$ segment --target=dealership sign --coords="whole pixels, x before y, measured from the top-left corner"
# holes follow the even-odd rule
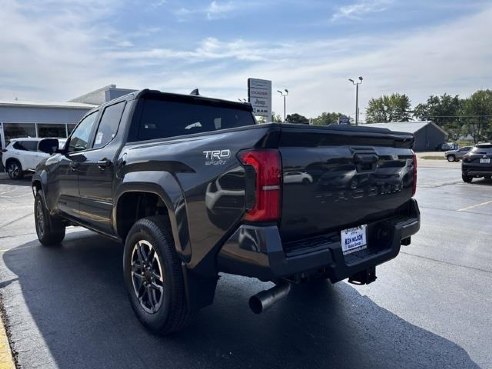
[[[267,118],[267,122],[271,120],[272,112],[272,82],[268,80],[249,78],[248,81],[248,100],[251,104],[253,109],[254,116],[262,116]]]

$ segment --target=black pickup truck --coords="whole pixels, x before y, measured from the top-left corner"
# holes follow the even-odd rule
[[[31,182],[35,199],[35,225],[39,240],[45,247],[62,243],[67,225],[78,225],[124,243],[123,270],[131,304],[140,321],[151,330],[165,334],[182,329],[194,311],[212,303],[219,273],[230,273],[274,282],[275,286],[252,297],[248,303],[255,314],[260,312],[288,293],[292,283],[298,284],[322,278],[335,282],[346,279],[356,284],[365,284],[376,280],[375,267],[397,256],[401,245],[407,245],[420,226],[420,213],[414,197],[417,177],[412,135],[381,129],[345,126],[318,127],[292,124],[256,124],[250,105],[192,95],[179,95],[150,90],[142,90],[104,104],[88,113],[72,132],[63,149],[59,150],[56,140],[45,140],[42,150],[53,154],[38,166]]]

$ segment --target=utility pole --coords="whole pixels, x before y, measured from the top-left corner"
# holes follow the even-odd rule
[[[356,86],[356,99],[355,118],[355,124],[357,127],[359,118],[358,97],[358,94],[359,84],[362,84],[363,78],[364,77],[359,76],[358,79],[360,81],[355,81],[352,79],[348,79],[352,84]]]
[[[288,96],[288,92],[290,92],[286,89],[283,90],[285,91],[277,90],[283,98],[284,107],[283,122],[287,121],[286,120],[286,96]]]

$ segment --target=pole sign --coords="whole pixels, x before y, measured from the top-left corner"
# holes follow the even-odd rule
[[[272,113],[272,82],[268,80],[249,78],[248,81],[248,100],[252,106],[253,110],[253,114],[256,116],[262,116],[267,118],[267,121],[271,121]]]

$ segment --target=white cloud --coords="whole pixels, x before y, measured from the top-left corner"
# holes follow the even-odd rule
[[[186,93],[197,86],[206,95],[234,100],[246,97],[246,82],[249,77],[272,79],[275,89],[288,88],[290,92],[287,101],[288,112],[296,112],[313,117],[324,111],[337,111],[353,115],[354,88],[346,79],[363,75],[364,81],[360,88],[360,108],[362,114],[369,98],[395,92],[408,94],[414,104],[425,101],[430,94],[459,94],[465,96],[480,88],[489,88],[492,84],[490,40],[492,36],[492,6],[474,15],[438,26],[428,25],[413,33],[393,32],[385,35],[344,38],[320,38],[310,41],[268,42],[243,38],[228,40],[224,38],[210,37],[181,43],[180,48],[170,47],[158,28],[145,41],[153,47],[143,48],[132,36],[101,25],[98,17],[111,15],[111,9],[106,7],[86,13],[77,10],[89,0],[76,0],[73,6],[56,6],[52,1],[47,9],[27,9],[14,0],[8,0],[3,4],[0,20],[4,30],[0,34],[0,49],[4,50],[0,75],[0,98],[35,100],[66,100],[110,83],[129,88],[150,88]],[[275,112],[280,113],[283,108],[281,97],[275,95],[273,101]],[[37,12],[45,11],[42,18]],[[91,0],[97,8],[97,0]]]
[[[206,6],[190,8],[191,7],[181,7],[174,12],[179,21],[188,21],[196,17],[206,17],[206,19],[211,21],[213,20],[224,19],[236,14],[238,10],[245,10],[263,6],[264,4],[255,1],[243,2],[231,1],[223,2],[215,1],[215,0]]]
[[[391,0],[362,0],[355,3],[345,6],[339,7],[332,17],[333,21],[345,18],[354,19],[361,19],[364,15],[372,13],[385,11],[388,7],[393,1]]]
[[[206,10],[207,16],[208,19],[213,20],[211,19],[216,19],[224,17],[229,13],[235,10],[236,6],[232,2],[220,3],[216,1],[212,1]]]

